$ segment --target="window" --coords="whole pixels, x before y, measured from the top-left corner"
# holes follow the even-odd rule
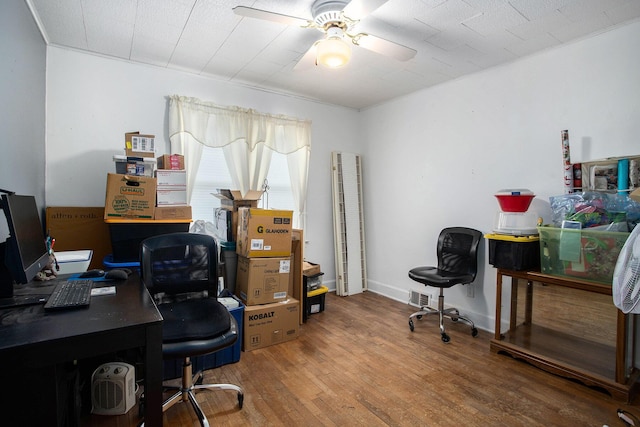
[[[286,156],[282,154],[274,152],[272,153],[271,162],[267,178],[268,190],[262,199],[263,207],[271,209],[295,210]]]
[[[194,185],[191,202],[193,220],[213,221],[215,209],[220,208],[220,200],[211,194],[216,193],[218,189],[234,189],[221,147],[215,148],[204,146],[200,165]],[[271,159],[271,163],[267,180],[269,189],[262,199],[258,206],[273,209],[294,210],[294,205],[289,176],[286,156],[279,153],[274,152]]]

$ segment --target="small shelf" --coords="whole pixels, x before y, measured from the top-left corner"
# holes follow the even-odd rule
[[[110,218],[108,219],[104,219],[104,222],[108,224],[176,224],[191,223],[193,219],[168,219],[164,220],[148,219],[136,219],[114,218]]]
[[[522,359],[540,368],[557,375],[577,380],[588,386],[601,388],[615,399],[630,402],[636,393],[639,372],[634,366],[633,357],[636,315],[627,315],[618,310],[608,298],[611,294],[611,287],[593,282],[547,275],[537,272],[527,272],[498,269],[496,285],[496,324],[494,337],[489,344],[493,353],[505,353],[515,358]],[[534,295],[554,292],[554,286],[560,287],[560,292],[550,298],[557,300],[559,295],[571,293],[573,298],[579,298],[579,301],[569,301],[573,306],[578,302],[582,310],[590,310],[589,305],[594,304],[594,314],[600,310],[606,318],[602,319],[592,313],[580,319],[566,315],[562,310],[540,307],[534,310]],[[502,286],[504,277],[511,277],[511,293],[509,327],[507,331],[501,331]],[[573,318],[577,322],[591,322],[593,327],[576,324],[572,331]],[[599,336],[595,331],[597,327],[604,327]],[[539,284],[534,292],[534,283]]]
[[[546,327],[534,325],[520,325],[512,332],[507,332],[501,340],[506,344],[523,349],[523,351],[553,360],[554,364],[563,365],[567,368],[583,370],[603,377],[615,382],[615,361],[616,351],[615,346],[607,345],[599,342],[578,337]]]

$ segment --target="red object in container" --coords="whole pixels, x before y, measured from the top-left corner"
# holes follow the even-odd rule
[[[498,200],[501,210],[505,212],[526,212],[535,196],[530,190],[502,190],[495,195]]]

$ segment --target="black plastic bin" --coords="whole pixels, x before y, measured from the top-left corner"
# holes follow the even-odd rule
[[[540,244],[538,235],[528,236],[517,236],[494,234],[485,235],[489,243],[489,263],[497,268],[516,271],[540,271]]]
[[[126,262],[138,262],[140,255],[140,244],[146,238],[158,235],[179,232],[189,232],[190,222],[152,222],[132,221],[130,222],[119,222],[109,223],[109,228],[111,240],[113,262],[119,263]]]

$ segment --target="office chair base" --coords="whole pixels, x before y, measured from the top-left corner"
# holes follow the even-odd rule
[[[445,332],[444,321],[445,317],[454,322],[461,321],[471,326],[471,333],[472,337],[476,337],[478,335],[478,331],[473,322],[465,316],[460,315],[458,308],[444,308],[444,296],[441,288],[438,300],[438,310],[428,306],[421,307],[420,311],[414,313],[409,316],[409,326],[411,331],[413,332],[415,327],[413,319],[416,318],[419,320],[424,316],[437,314],[439,317],[439,324],[442,341],[446,343],[450,341],[450,336]]]
[[[203,372],[199,371],[192,377],[192,366],[189,358],[185,358],[183,365],[183,372],[181,386],[170,386],[164,387],[165,391],[176,390],[174,394],[163,403],[162,408],[163,413],[178,402],[189,402],[192,406],[197,416],[202,427],[209,427],[209,423],[205,415],[195,397],[196,390],[231,390],[237,392],[237,396],[239,409],[243,408],[244,394],[242,388],[233,384],[201,384],[203,377]],[[144,421],[138,426],[144,427]]]

